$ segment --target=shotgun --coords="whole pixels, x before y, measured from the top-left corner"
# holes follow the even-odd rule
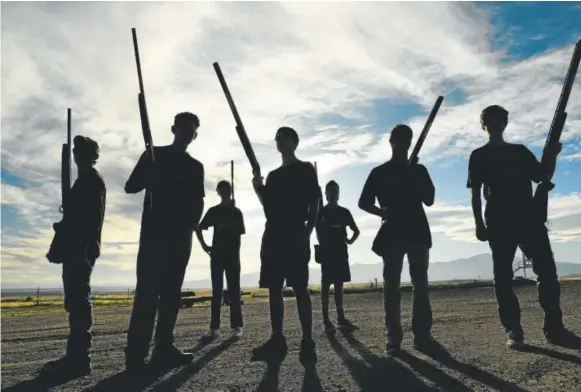
[[[252,169],[253,174],[260,174],[260,167],[249,139],[233,99],[218,62],[215,62],[213,65],[219,81],[233,115],[236,123],[236,130]]]
[[[138,80],[140,92],[138,94],[138,103],[140,115],[142,130],[145,146],[146,153],[150,161],[152,169],[155,162],[154,149],[150,126],[146,102],[142,74],[139,52],[136,29],[132,28],[133,43],[138,76]],[[153,197],[151,189],[146,189],[146,198],[149,196],[151,210],[153,210]]]
[[[439,95],[432,109],[421,133],[413,149],[408,162],[408,166],[410,166],[417,163],[419,159],[418,155],[421,149],[429,131],[444,98],[445,97]]]
[[[71,109],[67,108],[67,132],[66,143],[62,144],[61,159],[61,205],[58,210],[63,216],[60,222],[54,222],[53,227],[55,233],[48,252],[46,256],[49,262],[61,265],[66,255],[65,213],[67,210],[67,203],[71,189],[72,176],[71,167]]]
[[[550,156],[550,152],[559,141],[566,121],[567,115],[566,108],[579,65],[581,58],[581,40],[578,40],[575,46],[572,57],[553,119],[548,133],[541,160],[541,165],[546,169],[552,162],[553,157]],[[539,183],[535,190],[534,197],[534,203],[539,219],[545,224],[548,220],[548,198],[549,192],[556,186],[551,181],[553,175],[548,175],[544,180]]]

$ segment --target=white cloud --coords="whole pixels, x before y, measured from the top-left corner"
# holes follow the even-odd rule
[[[467,102],[457,106],[445,100],[422,153],[422,162],[443,161],[466,154],[485,139],[478,129],[479,110],[492,103],[504,104],[511,113],[509,139],[540,144],[549,125],[572,48],[560,48],[517,63],[492,50],[491,38],[495,31],[489,12],[467,3],[339,3],[333,6],[321,3],[7,3],[2,5],[2,167],[34,184],[25,190],[3,183],[1,203],[13,206],[24,221],[42,232],[34,254],[41,258],[52,232],[42,230],[58,219],[60,146],[64,140],[66,107],[73,107],[73,131],[96,138],[103,154],[98,166],[108,185],[108,207],[104,233],[106,265],[126,272],[128,282],[135,280],[132,271],[143,197],[123,194],[124,183],[143,148],[136,98],[138,89],[130,28],[137,28],[150,119],[155,145],[171,142],[170,127],[174,113],[191,109],[201,117],[200,136],[189,150],[206,165],[208,205],[217,202],[213,185],[220,179],[229,177],[228,160],[235,159],[237,205],[245,212],[249,234],[243,244],[244,271],[257,270],[262,218],[260,207],[250,187],[250,169],[234,129],[234,122],[211,65],[218,59],[265,173],[279,163],[273,144],[274,131],[283,124],[295,127],[301,135],[301,157],[318,162],[320,173],[325,176],[356,163],[384,161],[387,142],[363,115],[373,101],[380,99],[410,100],[429,110],[436,97],[460,88],[468,93]],[[435,207],[433,229],[444,231],[457,240],[469,240],[466,206]],[[571,94],[569,127],[563,134],[564,141],[581,137],[581,89],[578,83]],[[207,260],[196,245],[187,279],[198,278]],[[418,134],[426,115],[409,119]],[[134,243],[119,250],[106,247],[111,242]],[[338,115],[350,120],[350,127],[332,118]],[[356,252],[368,252],[366,245],[357,245]]]

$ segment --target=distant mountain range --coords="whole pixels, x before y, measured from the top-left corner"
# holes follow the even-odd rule
[[[430,281],[471,280],[492,280],[492,260],[490,254],[481,254],[467,258],[444,262],[436,262],[430,263],[429,275]],[[376,278],[380,281],[382,280],[382,263],[372,264],[351,264],[352,283],[364,283],[372,281]],[[577,275],[581,277],[581,263],[567,262],[557,262],[558,273],[560,277]],[[2,295],[11,295],[26,296],[36,294],[36,288],[15,288],[2,286]],[[254,272],[241,275],[241,287],[258,287],[259,273]],[[184,282],[183,289],[204,289],[211,288],[211,279],[188,281]],[[93,286],[92,293],[117,292],[123,293],[135,287],[113,287]],[[311,262],[310,275],[310,282],[315,285],[321,281],[321,272],[318,264]],[[42,295],[60,295],[62,291],[60,288],[40,289]],[[402,273],[402,282],[409,282],[409,266],[405,262]],[[531,269],[527,269],[527,277],[536,277]],[[518,276],[523,276],[523,270],[517,272]]]

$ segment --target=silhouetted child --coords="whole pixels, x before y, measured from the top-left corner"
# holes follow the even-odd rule
[[[104,220],[106,204],[106,186],[100,174],[94,167],[99,157],[99,145],[89,137],[77,136],[74,139],[73,157],[78,169],[78,176],[68,196],[62,222],[67,248],[62,250],[67,254],[58,255],[63,266],[64,307],[69,314],[70,329],[67,343],[66,354],[63,358],[46,364],[42,370],[44,374],[65,374],[71,378],[91,374],[92,324],[93,324],[90,279],[96,260],[100,256],[101,244],[101,233]]]
[[[322,277],[321,297],[323,320],[326,330],[333,330],[334,326],[328,316],[329,302],[329,287],[334,284],[334,294],[337,311],[337,321],[340,327],[356,327],[345,318],[343,303],[343,284],[352,280],[349,266],[348,245],[352,245],[359,236],[360,232],[350,211],[338,204],[339,194],[339,186],[335,181],[331,181],[326,185],[325,192],[328,203],[319,214],[316,230],[317,237],[322,255],[321,265]],[[352,238],[347,238],[347,226],[353,231]]]
[[[391,129],[390,140],[393,158],[372,170],[364,186],[359,202],[359,207],[367,212],[381,217],[383,222],[373,244],[373,251],[383,258],[383,263],[385,320],[387,331],[387,343],[386,348],[388,355],[400,352],[403,335],[401,324],[401,303],[400,283],[404,256],[407,255],[413,290],[413,307],[412,328],[414,335],[414,346],[419,350],[424,351],[441,348],[431,336],[432,314],[428,290],[428,277],[429,253],[432,243],[430,229],[423,205],[430,206],[434,203],[435,189],[429,174],[424,166],[416,163],[408,166],[408,152],[412,142],[413,132],[407,125],[398,124]],[[376,198],[381,208],[375,205]]]
[[[223,295],[223,278],[225,273],[229,292],[230,324],[234,336],[240,338],[243,333],[243,322],[240,297],[240,257],[241,235],[245,234],[244,220],[242,212],[233,205],[231,184],[227,181],[220,181],[217,186],[217,191],[221,199],[221,203],[210,208],[200,223],[196,233],[199,241],[204,251],[211,256],[212,303],[211,308],[211,319],[210,330],[202,336],[202,340],[210,340],[219,336],[220,320],[220,314]],[[206,244],[204,240],[202,230],[206,230],[213,226],[213,238],[211,247]]]
[[[269,288],[269,299],[272,334],[271,338],[263,345],[253,350],[254,358],[263,360],[283,358],[288,350],[283,332],[283,321],[284,313],[283,290],[284,283],[293,288],[295,294],[303,335],[299,359],[304,364],[312,364],[317,360],[314,342],[312,338],[312,305],[308,289],[310,250],[310,237],[315,226],[321,193],[315,169],[311,163],[299,161],[294,154],[300,139],[293,128],[283,127],[276,132],[276,144],[282,158],[282,166],[270,172],[263,186],[261,174],[256,172],[253,183],[256,192],[263,205],[266,218],[266,225],[262,240],[261,255],[260,288]]]
[[[481,241],[488,241],[492,252],[495,290],[500,318],[508,336],[507,345],[513,348],[520,348],[524,343],[524,333],[522,328],[519,302],[513,290],[512,283],[514,275],[512,267],[516,250],[519,245],[525,255],[532,260],[533,270],[537,276],[539,301],[544,313],[543,331],[548,341],[561,345],[575,336],[564,328],[560,303],[560,289],[555,262],[546,227],[536,211],[532,190],[532,181],[538,183],[551,176],[555,169],[557,157],[561,149],[560,143],[549,152],[551,158],[549,167],[542,166],[531,151],[523,145],[504,142],[503,134],[508,122],[508,112],[502,106],[494,105],[486,108],[482,111],[480,118],[481,127],[488,133],[489,139],[488,143],[472,152],[469,161],[468,187],[472,189],[472,205],[476,226],[476,236]],[[483,220],[482,213],[481,190],[484,186],[487,194],[487,202]]]
[[[193,359],[193,354],[181,352],[174,344],[173,332],[181,302],[181,288],[191,253],[193,234],[198,225],[203,211],[205,194],[204,185],[204,168],[202,164],[187,153],[186,149],[196,137],[200,123],[198,117],[190,112],[176,114],[171,130],[174,135],[173,144],[154,148],[155,162],[153,166],[147,153],[143,153],[126,184],[125,189],[126,193],[138,193],[147,188],[151,191],[145,194],[141,228],[139,250],[137,258],[137,282],[132,313],[127,337],[126,366],[128,371],[138,371],[143,369],[144,361],[148,354],[156,315],[158,313],[155,337],[155,345],[150,363],[156,366],[177,366],[188,363]]]

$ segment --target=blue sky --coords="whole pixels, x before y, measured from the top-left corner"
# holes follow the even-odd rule
[[[510,123],[506,133],[507,140],[528,145],[539,159],[576,39],[581,38],[581,7],[575,3],[542,2],[494,3],[337,3],[330,12],[327,3],[7,3],[2,5],[2,283],[8,285],[59,286],[60,271],[44,259],[52,234],[52,222],[60,218],[59,159],[66,128],[66,108],[73,109],[73,133],[91,136],[101,144],[102,156],[98,166],[109,186],[103,252],[94,276],[95,285],[133,285],[142,197],[123,194],[123,185],[143,147],[135,96],[138,90],[130,28],[137,28],[154,144],[169,144],[172,115],[188,109],[201,117],[200,136],[188,151],[206,165],[207,207],[219,201],[214,191],[216,182],[230,176],[225,162],[235,159],[237,201],[246,217],[248,233],[242,244],[243,273],[257,271],[263,215],[250,187],[250,169],[234,130],[233,120],[211,65],[213,61],[219,61],[264,171],[272,170],[280,163],[273,145],[274,131],[281,125],[291,125],[300,133],[299,157],[318,163],[321,186],[333,178],[341,184],[341,203],[351,210],[364,234],[350,250],[353,263],[380,262],[369,249],[379,222],[356,208],[359,193],[370,170],[391,157],[387,131],[396,123],[409,123],[418,135],[438,94],[446,97],[419,158],[430,172],[437,189],[435,205],[427,210],[434,238],[432,261],[445,261],[488,252],[487,245],[475,241],[466,181],[469,152],[487,141],[477,122],[480,111],[489,104],[501,104],[510,111]],[[581,79],[571,95],[568,124],[563,134],[564,147],[554,179],[556,185],[550,207],[553,247],[557,260],[580,262],[581,236]],[[209,261],[196,243],[186,280],[209,278]]]

